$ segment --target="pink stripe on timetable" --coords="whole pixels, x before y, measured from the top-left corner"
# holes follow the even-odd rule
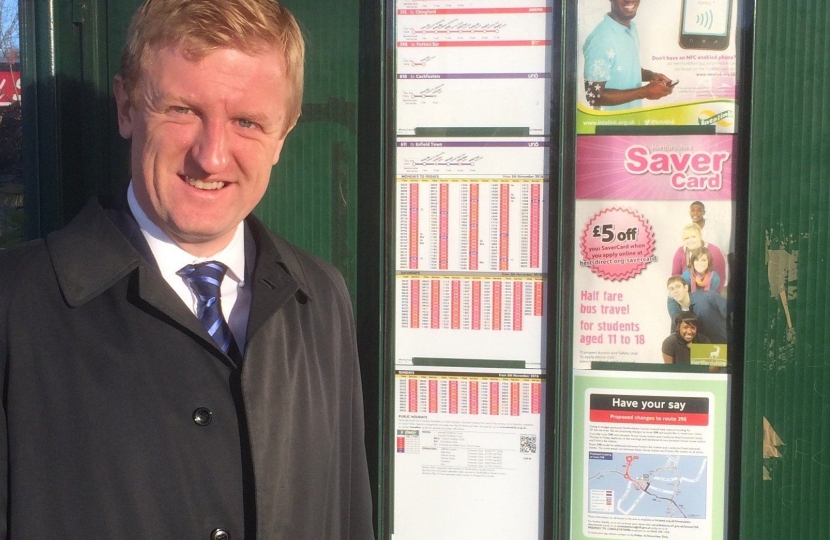
[[[479,184],[471,184],[469,190],[469,260],[468,265],[470,270],[478,270],[479,225]]]
[[[548,13],[552,11],[552,7],[503,7],[499,8],[454,8],[432,9],[428,10],[420,9],[397,9],[397,15],[436,15],[481,14],[520,14],[543,13]]]
[[[418,412],[418,379],[410,379],[408,382],[408,412]]]
[[[431,280],[430,314],[430,328],[435,329],[440,328],[440,293],[441,285],[439,280]]]
[[[492,330],[501,330],[502,322],[502,284],[499,280],[492,283],[492,297],[491,301],[492,305]]]
[[[494,381],[489,383],[489,391],[490,415],[499,415],[499,382]]]
[[[453,280],[451,284],[451,329],[460,329],[460,315],[461,293],[461,284],[459,280]]]
[[[538,183],[531,185],[530,227],[530,266],[537,269],[540,265],[540,245],[541,223],[540,215],[541,203],[541,187]]]
[[[473,330],[477,330],[481,329],[481,281],[472,281],[471,317],[472,321],[471,326]]]
[[[512,324],[513,331],[522,331],[523,315],[523,282],[513,282],[513,311],[512,315],[513,319]]]
[[[519,416],[520,410],[520,383],[510,383],[510,412],[511,416]]]
[[[531,384],[531,414],[540,414],[541,410],[541,382],[536,382]]]
[[[543,308],[544,288],[542,282],[535,282],[534,285],[534,305],[533,310],[534,316],[543,316]]]
[[[401,48],[418,47],[418,48],[427,47],[493,47],[516,46],[547,46],[551,44],[552,40],[502,40],[470,41],[462,40],[460,41],[401,41],[397,42],[397,46]]]
[[[420,328],[420,280],[413,279],[410,283],[410,328]]]
[[[441,184],[439,196],[439,269],[448,269],[448,228],[449,200],[449,184]]]
[[[451,380],[449,383],[449,410],[450,414],[458,414],[458,380]]]
[[[479,413],[479,386],[478,381],[469,381],[469,413],[474,415]]]
[[[509,219],[510,197],[510,187],[507,183],[500,186],[499,205],[500,214],[499,219],[499,270],[505,271],[509,270]]]
[[[397,453],[405,453],[405,437],[396,437],[396,445]]]
[[[428,405],[430,413],[438,413],[438,381],[436,380],[430,379],[428,385],[429,405]]]
[[[419,185],[412,182],[409,186],[409,269],[418,269],[418,259],[419,255],[418,251],[419,235]]]

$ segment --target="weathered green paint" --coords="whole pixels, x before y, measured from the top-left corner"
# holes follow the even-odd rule
[[[742,459],[740,482],[740,538],[747,540],[824,540],[830,537],[830,364],[827,358],[830,321],[830,276],[828,272],[830,242],[830,61],[830,4],[822,0],[760,0],[757,4],[752,98],[745,346]],[[766,457],[764,419],[768,421]]]
[[[305,85],[302,117],[287,140],[267,194],[255,211],[266,225],[292,242],[334,263],[344,276],[354,299],[356,290],[357,187],[357,108],[359,5],[357,0],[317,0],[313,2],[288,0],[283,3],[294,13],[304,32],[306,41]]]

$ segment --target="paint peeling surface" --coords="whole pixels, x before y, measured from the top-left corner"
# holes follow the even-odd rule
[[[765,348],[767,352],[768,364],[769,369],[781,369],[796,358],[795,352],[796,346],[796,331],[794,319],[792,302],[797,299],[798,259],[798,239],[795,235],[783,234],[780,230],[768,229],[765,236],[765,261],[767,265],[767,275],[769,284],[770,296],[780,302],[780,311],[770,318],[768,329],[774,332],[769,332],[764,340]],[[786,322],[786,329],[783,336],[778,339],[771,336],[777,335],[774,331],[782,322]]]
[[[778,447],[786,445],[784,443],[766,417],[763,417],[762,426],[763,431],[762,446],[762,456],[763,460],[762,473],[762,479],[765,481],[772,481],[775,474],[776,465],[774,461],[783,457]]]
[[[779,446],[784,445],[784,444],[765,416],[763,419],[763,458],[767,459],[770,458],[780,458],[781,454],[777,448]]]
[[[788,299],[795,299],[797,295],[797,289],[795,283],[798,276],[798,251],[789,252],[783,249],[767,250],[768,280],[769,278],[771,297],[779,297],[783,291]]]

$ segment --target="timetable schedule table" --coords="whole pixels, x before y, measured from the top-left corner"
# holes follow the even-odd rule
[[[395,49],[394,198],[394,347],[395,392],[394,467],[394,539],[455,538],[537,540],[541,524],[543,424],[546,350],[548,257],[550,208],[550,101],[554,7],[549,0],[399,0],[394,2],[395,36],[390,43]]]

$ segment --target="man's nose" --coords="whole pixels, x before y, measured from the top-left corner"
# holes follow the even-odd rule
[[[205,121],[202,125],[201,129],[194,143],[192,150],[192,154],[195,161],[205,173],[212,174],[216,174],[222,172],[228,164],[229,157],[228,144],[228,139],[225,123]]]

